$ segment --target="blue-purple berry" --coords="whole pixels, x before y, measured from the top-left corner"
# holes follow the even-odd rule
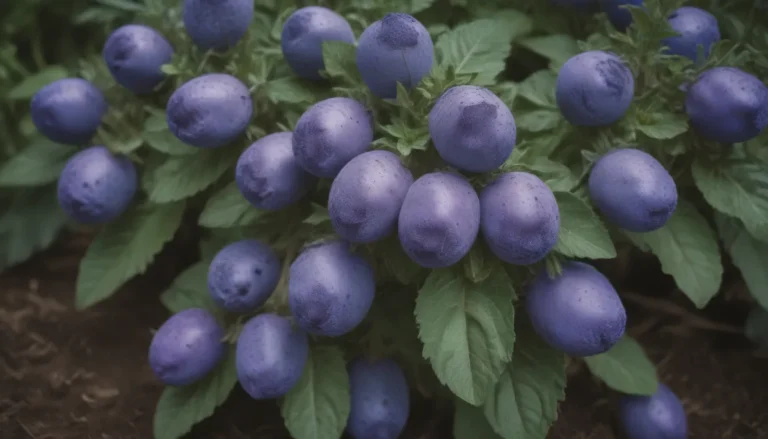
[[[183,6],[182,17],[186,32],[195,45],[204,51],[210,50],[223,51],[235,46],[245,35],[253,19],[254,13],[254,0],[184,0]]]
[[[220,307],[228,311],[241,313],[253,311],[264,304],[270,296],[277,285],[280,278],[281,268],[280,260],[272,248],[256,240],[241,240],[226,246],[216,254],[209,267],[207,285],[213,301]]]
[[[364,358],[359,358],[349,363],[348,372],[350,384],[351,408],[346,429],[347,433],[354,439],[398,439],[405,428],[410,412],[410,400],[408,384],[402,368],[392,359],[369,360]]]
[[[166,76],[161,70],[162,65],[170,63],[173,53],[173,48],[164,36],[154,29],[148,26],[131,24],[123,26],[115,30],[108,38],[103,49],[103,57],[111,74],[120,85],[138,94],[144,94],[152,92]]]
[[[90,82],[79,78],[65,78],[51,83],[41,88],[33,97],[30,104],[31,116],[33,123],[39,132],[54,142],[65,144],[79,145],[88,143],[96,133],[108,108],[107,102],[101,91]]]

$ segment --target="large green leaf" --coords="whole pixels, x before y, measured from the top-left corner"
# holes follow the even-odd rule
[[[281,410],[287,428],[294,439],[315,439],[340,438],[345,428],[350,410],[350,396],[348,375],[342,351],[334,346],[313,346],[301,378],[295,387],[283,399]]]
[[[454,439],[502,439],[493,429],[486,418],[481,407],[477,407],[469,404],[458,398],[455,402],[455,411],[453,425],[453,431]]]
[[[730,255],[733,262],[739,269],[750,293],[761,306],[768,310],[768,243],[756,239],[745,229],[743,224],[740,220],[718,213],[715,217],[719,232],[725,248]]]
[[[573,194],[564,192],[556,192],[555,196],[557,200],[560,212],[560,234],[555,250],[567,257],[597,259],[610,259],[616,257],[617,253],[608,231],[601,220],[593,210],[590,205]]]
[[[233,152],[223,149],[206,150],[194,155],[173,156],[153,171],[152,185],[149,191],[149,199],[156,203],[170,203],[186,199],[206,189],[218,181],[230,168],[234,164]]]
[[[590,371],[604,382],[611,388],[622,393],[637,395],[653,395],[658,389],[658,379],[654,365],[637,342],[629,336],[625,336],[607,352],[584,359]]]
[[[106,226],[91,244],[85,256],[81,262],[76,285],[76,308],[81,309],[86,308],[107,298],[132,277],[143,272],[165,245],[172,239],[181,223],[185,207],[184,202],[171,204],[146,206],[127,213],[116,221]]]
[[[224,313],[213,301],[207,287],[207,279],[209,264],[208,260],[194,264],[176,277],[171,285],[160,297],[161,302],[173,313],[177,313],[186,309],[195,308],[201,308],[207,310],[218,317],[222,317]]]
[[[247,201],[239,190],[237,185],[234,181],[211,196],[207,202],[198,220],[199,225],[208,228],[228,228],[248,225],[254,223],[263,212],[256,208]]]
[[[513,301],[515,294],[512,283],[504,270],[496,268],[483,282],[473,283],[449,269],[433,270],[418,294],[415,312],[420,331],[420,337],[424,345],[424,357],[429,359],[436,374],[442,383],[446,384],[457,396],[473,405],[481,405],[485,400],[487,393],[497,381],[511,357],[515,338]]]
[[[56,181],[70,156],[78,150],[70,146],[57,144],[46,139],[40,138],[13,156],[6,162],[0,165],[0,187],[17,187],[42,186]]]

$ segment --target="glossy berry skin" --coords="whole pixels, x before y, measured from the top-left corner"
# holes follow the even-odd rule
[[[226,351],[225,345],[222,341],[225,335],[224,330],[208,311],[196,308],[182,310],[170,317],[158,330],[153,337],[149,350],[149,364],[155,375],[164,383],[171,386],[184,386],[199,380],[209,373],[222,359]]]
[[[231,312],[242,313],[255,310],[266,302],[277,285],[280,278],[281,264],[277,254],[268,246],[256,240],[242,240],[228,245],[218,252],[210,264],[207,281],[209,291],[214,302],[223,309]]]
[[[602,9],[607,15],[610,21],[616,29],[622,32],[625,32],[632,22],[632,16],[628,8],[623,7],[624,5],[643,6],[644,0],[604,0],[602,3]]]
[[[350,384],[351,408],[346,429],[347,433],[354,439],[397,439],[405,428],[409,416],[410,406],[410,399],[408,385],[403,371],[397,363],[390,359],[368,360],[361,357],[349,363],[348,372]]]
[[[487,172],[500,167],[511,154],[516,142],[516,125],[512,113],[500,99],[488,89],[469,85],[451,87],[439,98],[429,113],[429,131],[433,142],[439,154],[446,163],[460,170],[478,173]]]
[[[410,15],[402,13],[390,13],[380,20],[375,22],[365,29],[359,39],[356,58],[357,67],[365,83],[373,94],[382,98],[393,99],[397,97],[397,81],[408,89],[415,87],[431,70],[434,59],[434,46],[428,31],[420,22]]]
[[[313,175],[323,178],[334,178],[350,160],[368,149],[373,141],[373,119],[368,110],[359,102],[350,98],[334,97],[319,102],[310,107],[299,119],[294,130],[293,141],[293,153],[300,166]]]
[[[162,65],[170,62],[173,54],[173,48],[165,37],[151,27],[131,24],[123,26],[117,29],[110,35],[105,44],[102,55],[111,74],[119,84],[137,94],[143,94],[150,93],[166,77],[161,70]]]
[[[667,53],[684,56],[697,62],[698,50],[698,44],[703,46],[705,59],[709,54],[713,44],[721,39],[717,20],[710,12],[694,7],[681,7],[671,14],[668,21],[673,30],[681,35],[663,39],[663,44],[668,47]]]
[[[550,188],[541,180],[533,174],[522,172],[512,172],[502,174],[484,188],[480,195],[481,219],[481,230],[485,241],[493,253],[500,259],[508,263],[518,265],[530,265],[543,259],[554,247],[558,242],[560,219],[558,204]]]
[[[416,263],[427,268],[443,268],[456,264],[469,252],[477,237],[480,225],[480,201],[473,187],[461,176],[445,172],[436,172],[422,176],[414,182],[407,194],[400,212],[398,223],[398,232],[401,245],[407,255]]]
[[[254,317],[244,325],[236,345],[236,368],[239,383],[251,397],[258,400],[279,398],[283,396],[295,386],[301,377],[309,354],[309,341],[306,333],[292,325],[288,319],[274,314],[265,313]]]
[[[601,51],[587,51],[574,56],[563,65],[558,76],[556,86],[556,99],[558,107],[566,120],[575,125],[582,126],[602,126],[611,124],[621,119],[631,105],[634,92],[634,79],[631,72],[617,55]]]
[[[370,309],[375,295],[375,285],[373,269],[363,258],[350,252],[349,244],[339,241],[331,241],[311,246],[302,251],[290,267],[289,282],[289,307],[299,327],[312,334],[332,337],[344,335],[360,324]]]
[[[412,174],[401,162],[399,156],[387,151],[377,150],[363,153],[350,161],[335,178],[331,186],[328,204],[328,209],[332,224],[337,234],[347,241],[358,243],[368,243],[384,238],[394,231],[403,201],[413,180]]]
[[[323,41],[339,41],[354,44],[355,36],[348,22],[341,16],[328,8],[319,6],[308,6],[297,10],[290,15],[284,24],[281,36],[281,45],[284,58],[293,71],[300,77],[311,80],[321,80],[320,70],[324,69],[322,46]]]
[[[675,181],[665,168],[652,156],[640,150],[631,148],[615,149],[601,157],[594,165],[589,176],[588,189],[593,203],[608,220],[623,229],[638,233],[649,232],[661,228],[673,214],[677,206],[678,196]]]
[[[254,13],[254,0],[184,0],[182,17],[186,32],[195,45],[203,51],[212,50],[223,51],[235,46],[246,33],[252,21]]]
[[[293,153],[292,140],[293,136],[292,132],[280,132],[267,135],[255,142],[242,153],[236,165],[235,181],[242,195],[256,208],[273,211],[283,209],[297,202],[306,195],[315,183],[317,179],[298,165]]]
[[[185,83],[174,92],[167,103],[167,120],[170,131],[183,142],[189,145],[201,148],[213,148],[223,146],[233,141],[245,131],[253,114],[253,104],[248,88],[236,78],[226,74],[207,74],[193,79]]]
[[[105,146],[93,146],[77,153],[70,158],[59,176],[57,194],[60,207],[72,219],[83,224],[102,224],[115,219],[127,210],[135,196],[138,185],[137,171],[133,163],[128,157],[112,154]]]
[[[627,439],[687,439],[687,417],[681,402],[675,394],[664,384],[659,384],[657,392],[650,396],[642,396],[636,395],[624,396],[619,402],[620,419]]]
[[[759,135],[768,125],[768,88],[756,77],[739,69],[731,67],[716,67],[703,72],[688,90],[685,102],[685,108],[693,128],[703,136],[711,140],[726,143],[738,143],[747,141]]]
[[[91,83],[83,79],[77,78],[65,78],[51,83],[41,88],[33,97],[31,101],[31,116],[33,123],[39,132],[51,140],[58,143],[76,145],[88,143],[95,134],[108,108],[107,102],[101,91]]]
[[[527,311],[535,330],[542,339],[553,347],[573,357],[586,357],[606,352],[624,336],[626,321],[626,311],[616,291],[606,277],[592,266],[580,262],[570,261],[562,264],[562,275],[552,280],[544,268],[529,286],[527,297]]]

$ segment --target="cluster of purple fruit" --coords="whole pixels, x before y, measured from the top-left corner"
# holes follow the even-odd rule
[[[237,372],[241,386],[255,399],[282,397],[299,381],[309,354],[308,334],[331,337],[343,336],[363,322],[376,294],[374,272],[368,262],[350,250],[350,243],[372,243],[396,232],[407,257],[425,268],[450,267],[466,256],[479,235],[500,261],[526,266],[543,260],[557,243],[560,223],[559,209],[551,189],[535,175],[523,172],[504,172],[478,193],[459,172],[432,172],[415,178],[394,153],[370,149],[375,132],[371,112],[354,99],[336,97],[313,104],[300,118],[293,132],[272,133],[251,144],[236,161],[235,180],[244,198],[261,210],[280,210],[301,200],[320,178],[333,179],[328,202],[330,219],[339,239],[304,248],[288,269],[288,302],[292,318],[266,313],[255,316],[244,325],[236,347]],[[536,331],[550,345],[575,357],[605,353],[625,334],[626,312],[611,282],[590,265],[572,261],[564,263],[562,275],[552,280],[544,271],[531,283],[525,304]],[[476,86],[456,86],[443,92],[427,118],[431,140],[442,159],[461,173],[481,173],[495,170],[509,157],[517,141],[514,115],[492,91]],[[593,166],[588,185],[589,195],[604,217],[621,229],[648,233],[663,226],[678,205],[675,182],[658,160],[635,148],[619,148],[601,157]],[[170,96],[166,111],[169,130],[184,143],[201,148],[220,148],[241,137],[254,115],[248,86],[228,74],[207,74],[183,84]],[[768,89],[756,78],[735,68],[721,67],[706,71],[689,89],[685,106],[694,129],[713,140],[736,143],[754,137],[768,124]],[[370,25],[357,41],[357,67],[370,91],[381,98],[394,98],[398,81],[410,89],[431,71],[434,59],[433,43],[425,27],[409,14],[393,13]],[[574,125],[603,126],[619,121],[632,103],[635,82],[630,71],[616,54],[596,51],[576,55],[563,66],[557,81],[556,99],[564,118]],[[101,146],[91,146],[72,157],[59,178],[59,201],[65,213],[81,223],[106,223],[126,211],[137,190],[137,170],[131,161]],[[193,308],[172,316],[156,333],[150,349],[150,363],[161,381],[177,387],[195,382],[212,370],[225,353],[223,328],[208,311]],[[280,280],[283,265],[274,251],[262,242],[247,240],[231,244],[220,251],[209,266],[208,288],[215,303],[228,312],[241,313],[257,312],[273,294]],[[391,360],[372,362],[360,359],[350,364],[352,409],[347,430],[355,437],[397,437],[408,416],[408,392],[402,370]],[[83,79],[64,79],[42,88],[32,100],[33,121],[41,133],[60,143],[86,145],[97,131],[108,105],[100,91]],[[155,29],[131,24],[115,30],[104,46],[104,58],[116,82],[136,93],[151,93],[164,80],[160,67],[170,61],[174,49]],[[307,80],[321,80],[323,41],[356,41],[347,20],[327,8],[310,6],[297,10],[286,20],[280,40],[285,60],[297,75]],[[183,19],[190,38],[202,50],[226,50],[242,39],[253,17],[253,0],[184,0]],[[623,406],[626,426],[638,423],[633,439],[685,434],[685,416],[675,397],[664,386],[651,398],[631,397]],[[688,56],[719,39],[716,20],[697,8],[681,8],[669,21],[682,34],[665,42],[671,52]],[[676,422],[653,419],[660,405]]]

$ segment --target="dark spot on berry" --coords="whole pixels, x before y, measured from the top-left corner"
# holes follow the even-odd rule
[[[261,276],[263,272],[261,268],[257,267],[252,271],[258,276]]]
[[[604,82],[606,86],[611,92],[613,96],[618,97],[623,94],[627,81],[627,71],[625,66],[620,61],[613,59],[607,59],[597,63],[596,68]]]
[[[169,122],[180,132],[184,132],[193,129],[203,119],[203,115],[196,109],[190,106],[186,105],[185,99],[182,95],[177,95],[170,105],[171,109],[169,113]]]
[[[304,35],[308,32],[310,20],[311,20],[313,13],[305,10],[297,14],[285,23],[284,28],[284,34],[287,40],[294,40]]]
[[[112,49],[110,52],[110,64],[113,69],[118,70],[122,67],[123,62],[130,58],[136,47],[135,43],[129,35],[121,34],[116,36],[111,45]]]
[[[403,49],[415,47],[418,43],[419,32],[416,26],[418,23],[411,15],[400,13],[389,13],[381,21],[381,26],[380,31],[377,37],[377,41],[391,49]]]
[[[482,102],[467,106],[462,109],[458,122],[461,132],[482,132],[487,131],[488,126],[497,118],[497,108],[496,106],[486,102]]]

